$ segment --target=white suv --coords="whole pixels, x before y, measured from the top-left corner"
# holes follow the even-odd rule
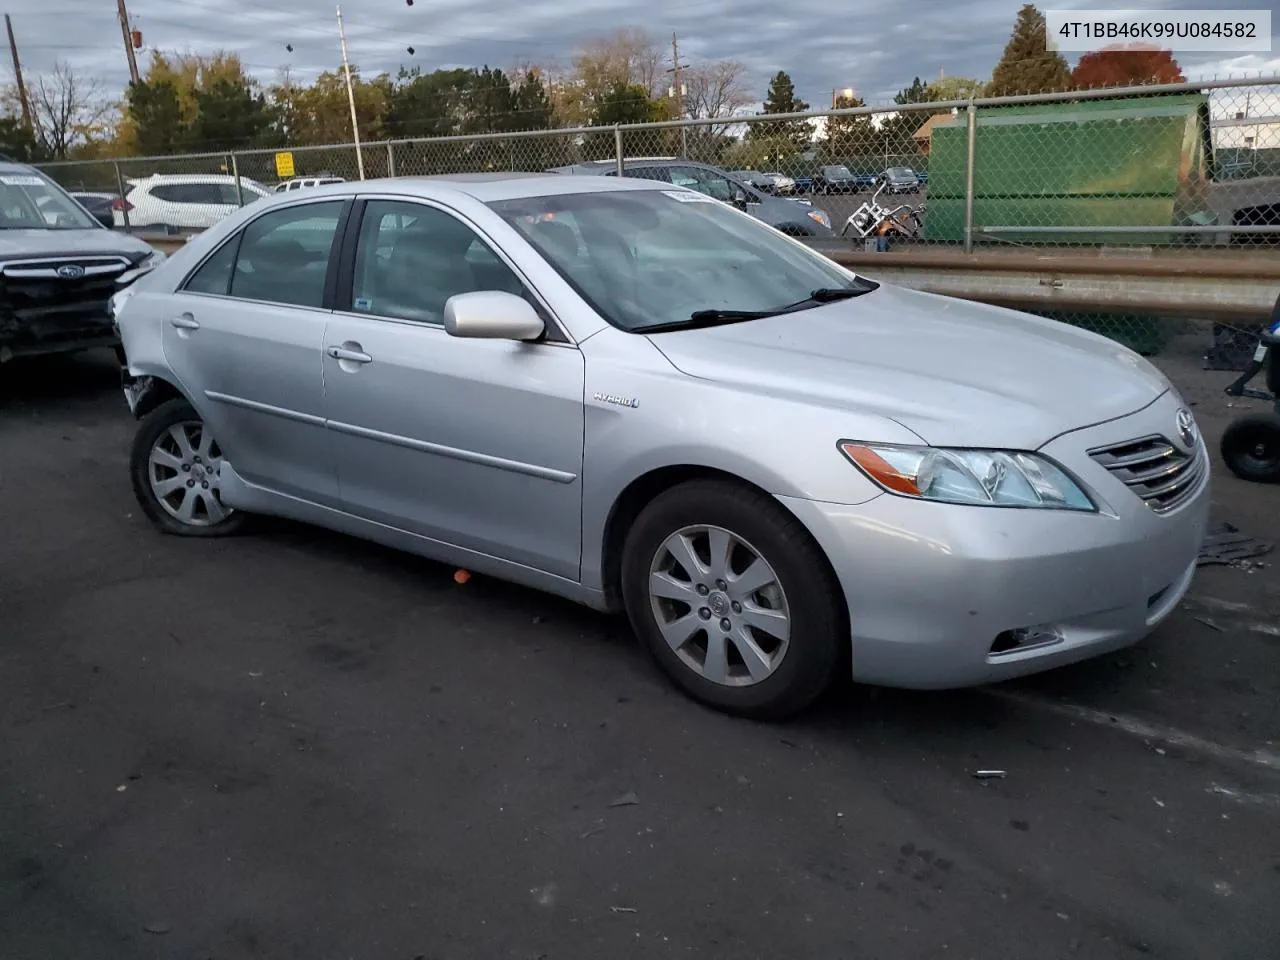
[[[239,196],[235,176],[212,174],[173,175],[156,174],[146,178],[127,180],[130,187],[125,199],[129,226],[134,228],[207,229],[242,206],[270,195],[270,190],[257,182],[241,177]],[[116,208],[114,216],[116,226],[124,226],[124,211]]]

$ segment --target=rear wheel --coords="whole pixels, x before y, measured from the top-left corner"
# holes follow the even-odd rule
[[[804,528],[770,496],[724,481],[694,481],[674,488],[657,497],[638,517],[627,538],[622,569],[624,599],[631,624],[665,672],[692,698],[728,713],[759,718],[781,718],[804,709],[829,686],[847,638],[835,582],[821,552]]]
[[[243,527],[245,516],[221,502],[222,453],[215,439],[195,410],[185,399],[176,398],[159,405],[141,421],[131,450],[131,477],[135,495],[146,516],[164,532],[182,536],[209,537],[229,535]]]
[[[1220,451],[1224,461],[1231,471],[1239,477],[1252,482],[1271,483],[1280,482],[1280,414],[1262,414],[1243,417],[1231,423],[1225,431],[1221,442]]]

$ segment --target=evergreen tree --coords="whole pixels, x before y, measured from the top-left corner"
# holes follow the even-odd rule
[[[176,86],[167,78],[151,81],[142,81],[130,85],[126,93],[127,114],[134,128],[134,147],[140,156],[162,155],[176,152],[184,147],[187,139],[184,129],[180,102]]]
[[[780,71],[771,79],[763,108],[763,114],[781,114],[806,112],[810,105],[796,96],[793,81],[785,71]],[[807,121],[754,122],[748,127],[748,136],[752,139],[785,138],[801,149],[808,146],[812,138],[813,128]]]
[[[1045,18],[1033,4],[1025,4],[1019,11],[1013,33],[993,74],[991,82],[985,92],[988,97],[1061,91],[1073,88],[1071,72],[1066,61],[1060,53],[1048,50]]]

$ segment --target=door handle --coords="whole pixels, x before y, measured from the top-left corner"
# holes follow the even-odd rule
[[[199,322],[195,320],[194,316],[187,312],[170,320],[172,326],[178,329],[191,330],[196,330],[200,328]]]
[[[341,346],[329,346],[327,350],[328,355],[334,359],[342,361],[347,361],[364,364],[371,362],[373,358],[369,355],[359,350]]]

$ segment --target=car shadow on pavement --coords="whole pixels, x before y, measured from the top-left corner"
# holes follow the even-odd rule
[[[95,350],[74,354],[19,358],[0,364],[0,410],[10,406],[32,406],[38,404],[56,403],[61,400],[95,397],[120,385],[119,371],[113,354],[106,350]],[[127,417],[127,409],[121,397],[121,410]]]

